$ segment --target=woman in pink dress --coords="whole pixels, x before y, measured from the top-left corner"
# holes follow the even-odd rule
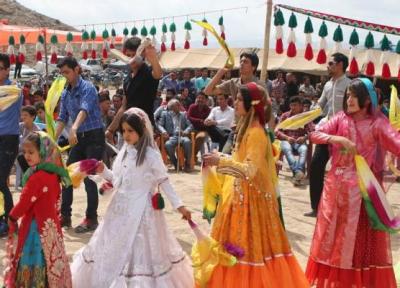
[[[384,161],[386,150],[400,157],[400,134],[393,129],[388,121],[381,112],[377,111],[377,97],[372,83],[366,78],[353,79],[346,91],[343,103],[344,112],[338,113],[328,122],[311,135],[312,142],[318,144],[331,144],[332,166],[325,179],[323,194],[319,205],[317,221],[306,271],[306,275],[309,281],[317,287],[353,288],[358,287],[378,287],[393,288],[397,286],[393,270],[390,241],[390,235],[383,231],[375,230],[371,227],[365,207],[362,201],[354,159],[354,154],[358,153],[365,158],[376,178],[381,182],[383,178]]]

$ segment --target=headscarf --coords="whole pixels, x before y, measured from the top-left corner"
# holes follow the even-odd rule
[[[63,186],[67,187],[71,185],[71,180],[67,171],[62,161],[61,155],[57,145],[51,138],[48,134],[42,131],[32,132],[39,135],[40,142],[39,153],[40,158],[40,162],[37,166],[29,167],[28,169],[24,174],[22,181],[23,186],[27,183],[28,179],[36,172],[40,170],[43,170],[47,172],[57,174],[60,178]]]
[[[367,78],[359,78],[357,79],[361,80],[366,87],[368,91],[373,109],[374,110],[377,108],[378,104],[378,99],[377,94],[374,87],[373,83]]]

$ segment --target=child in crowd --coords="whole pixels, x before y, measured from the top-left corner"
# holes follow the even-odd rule
[[[22,144],[26,138],[31,132],[40,131],[40,129],[34,122],[37,112],[34,106],[23,106],[22,109],[21,114],[21,118],[22,122],[20,122],[20,139],[19,154],[17,158],[18,163],[24,173],[29,167],[28,164],[25,159],[25,158],[22,153]]]

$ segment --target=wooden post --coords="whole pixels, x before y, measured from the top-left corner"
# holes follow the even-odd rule
[[[263,59],[260,78],[261,81],[265,82],[267,78],[268,74],[267,70],[269,51],[269,43],[271,26],[272,6],[272,0],[268,0],[267,2],[266,17],[265,29],[264,42],[264,50]]]
[[[43,29],[44,43],[44,50],[45,66],[45,77],[44,77],[46,81],[46,85],[47,84],[48,74],[48,62],[47,45],[47,29],[45,28]]]

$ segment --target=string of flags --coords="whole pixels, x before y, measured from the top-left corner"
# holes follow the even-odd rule
[[[376,72],[376,65],[381,64],[382,69],[381,73],[382,78],[390,78],[392,75],[388,61],[390,56],[391,46],[390,41],[387,34],[392,34],[400,37],[400,28],[393,27],[370,23],[313,11],[284,5],[276,5],[274,13],[275,39],[275,52],[278,54],[285,54],[285,49],[283,39],[283,28],[285,21],[281,8],[291,11],[288,22],[289,34],[287,38],[286,56],[290,58],[296,57],[297,52],[295,32],[297,25],[296,12],[307,16],[304,27],[305,41],[306,45],[304,54],[304,58],[309,61],[314,60],[314,50],[312,46],[312,35],[314,32],[313,24],[310,17],[323,19],[318,31],[320,39],[315,60],[318,64],[325,64],[327,61],[327,45],[328,29],[325,20],[334,22],[338,24],[332,35],[334,46],[331,52],[334,53],[342,50],[344,38],[343,32],[341,24],[355,27],[350,36],[348,43],[350,47],[349,62],[350,60],[349,73],[354,76],[358,75],[361,71],[360,67],[364,67],[364,74],[371,77],[375,76]],[[363,45],[366,52],[365,63],[358,63],[358,48],[360,41],[357,28],[370,30],[366,37]],[[397,53],[397,76],[400,82],[400,40],[398,40],[396,48],[393,52]],[[382,39],[379,43],[379,48],[375,43],[374,36],[371,31],[375,31],[384,33]],[[381,50],[381,55],[380,60],[373,56],[373,51],[377,49]]]

